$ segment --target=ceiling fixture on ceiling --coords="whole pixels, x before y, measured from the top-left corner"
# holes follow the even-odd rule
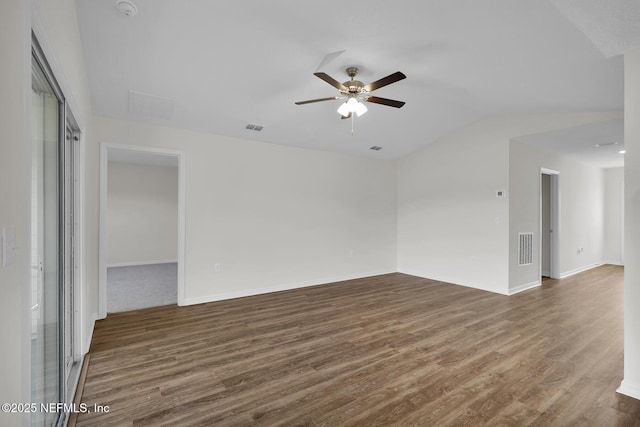
[[[359,71],[357,67],[348,67],[346,72],[350,78],[347,82],[341,83],[324,72],[317,72],[313,74],[337,89],[341,95],[337,96],[301,101],[294,103],[298,105],[341,99],[347,99],[340,106],[337,111],[343,119],[351,117],[353,121],[354,114],[360,116],[367,112],[368,110],[364,102],[369,102],[399,108],[403,106],[405,102],[373,96],[370,95],[370,92],[406,78],[404,74],[399,71],[380,79],[365,85],[361,82],[354,79]]]
[[[606,143],[601,143],[594,145],[597,147],[601,147],[614,146],[620,144],[617,142],[610,142]]]
[[[136,15],[138,10],[137,7],[132,1],[128,0],[117,0],[116,3],[116,7],[119,12],[125,16],[134,16]]]

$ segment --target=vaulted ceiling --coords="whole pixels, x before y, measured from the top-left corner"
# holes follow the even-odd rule
[[[400,158],[475,120],[494,114],[596,111],[620,111],[623,107],[623,49],[637,44],[639,0],[411,0],[399,2],[369,0],[310,2],[287,0],[259,1],[219,0],[132,0],[139,10],[135,16],[125,16],[116,9],[115,0],[78,0],[78,15],[94,114],[121,119],[141,121],[258,141],[390,159]],[[337,112],[340,100],[297,106],[295,101],[339,95],[337,90],[312,74],[320,70],[340,81],[349,80],[344,70],[351,65],[360,68],[358,79],[366,83],[401,70],[408,78],[375,91],[375,95],[407,102],[401,109],[368,103],[369,112],[352,120],[341,120]],[[601,138],[620,138],[621,120],[616,129]],[[247,123],[264,126],[260,132],[246,129]],[[384,147],[378,151],[370,150],[371,145]]]

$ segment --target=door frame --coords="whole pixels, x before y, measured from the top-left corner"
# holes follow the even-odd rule
[[[100,146],[100,174],[99,197],[99,280],[98,284],[99,296],[99,318],[104,319],[107,315],[107,214],[108,201],[107,192],[109,150],[121,150],[152,155],[158,155],[175,157],[178,162],[178,243],[177,278],[177,302],[179,306],[185,305],[184,275],[185,269],[184,263],[185,258],[185,156],[183,151],[154,147],[102,142]]]
[[[549,196],[550,202],[550,220],[551,232],[549,241],[550,277],[556,279],[560,278],[559,259],[560,235],[560,191],[559,184],[560,172],[558,171],[541,167],[539,179],[539,241],[542,242],[542,175],[548,175],[550,179],[550,192]],[[538,277],[542,278],[542,245],[540,243],[538,257]]]
[[[73,222],[70,226],[73,238],[72,251],[73,262],[71,266],[70,279],[72,283],[72,324],[71,351],[72,365],[68,372],[65,368],[65,385],[68,398],[72,399],[76,388],[83,356],[82,342],[83,330],[81,321],[83,264],[84,242],[84,212],[83,208],[84,180],[84,134],[68,104],[64,103],[64,123],[60,125],[61,137],[64,142],[67,128],[71,131],[69,145],[65,150],[69,149],[71,156],[65,159],[71,163],[69,169],[65,166],[62,173],[61,180],[66,179],[66,172],[70,171],[73,182],[70,186],[73,194],[63,194],[65,208],[61,209],[61,214],[65,219],[69,212],[66,211],[67,197],[71,196],[72,203],[69,207],[72,212]]]

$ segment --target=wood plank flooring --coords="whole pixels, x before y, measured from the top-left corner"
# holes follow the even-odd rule
[[[97,322],[91,347],[91,358],[82,399],[91,408],[94,403],[109,406],[109,413],[79,414],[77,426],[175,426],[210,425],[233,426],[255,425],[312,426],[450,426],[469,425],[514,426],[582,425],[605,426],[640,426],[640,401],[615,393],[623,377],[623,268],[604,266],[565,279],[544,281],[543,286],[509,297],[397,273],[290,291],[186,307],[168,306],[115,314]]]

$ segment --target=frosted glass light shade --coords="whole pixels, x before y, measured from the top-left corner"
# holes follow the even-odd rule
[[[343,116],[346,117],[350,114],[349,105],[348,107],[347,102],[343,103],[342,103],[338,109],[337,112]]]
[[[352,112],[352,113],[356,111],[358,103],[357,99],[353,98],[349,98],[346,104],[350,112]]]
[[[366,106],[362,102],[358,102],[355,108],[355,113],[356,113],[358,117],[367,112],[368,110]]]
[[[356,98],[349,98],[345,103],[341,104],[337,111],[340,114],[346,118],[350,113],[354,113],[360,116],[368,111],[367,107],[363,103],[359,102]]]

